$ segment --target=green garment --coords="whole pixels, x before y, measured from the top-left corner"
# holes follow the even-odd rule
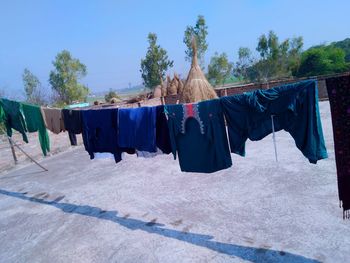
[[[49,138],[44,121],[41,110],[39,106],[22,103],[23,112],[24,114],[28,132],[34,132],[38,131],[39,135],[39,139],[42,151],[45,157],[48,154],[46,153],[50,151],[50,145]]]
[[[7,130],[7,134],[10,138],[12,135],[12,129],[14,129],[21,133],[24,141],[28,144],[28,139],[26,134],[27,130],[26,126],[22,109],[22,105],[18,102],[2,98],[1,100],[0,98],[0,107],[1,105],[3,111],[3,115],[1,118],[5,121],[5,125]]]
[[[1,102],[0,105],[0,123],[4,122],[5,120],[5,113],[1,105]]]

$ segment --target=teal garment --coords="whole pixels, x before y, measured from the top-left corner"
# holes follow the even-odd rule
[[[50,151],[50,144],[49,137],[44,121],[41,110],[39,106],[22,103],[23,113],[25,117],[25,118],[26,125],[28,132],[37,132],[38,130],[39,139],[42,151],[45,157],[48,154],[46,153]]]
[[[175,160],[177,152],[180,165],[182,171],[189,172],[210,173],[230,167],[232,163],[231,157],[228,145],[226,130],[220,100],[216,99],[197,103],[199,104],[171,105],[165,106],[165,111],[168,116],[168,125],[172,151]]]
[[[318,105],[318,95],[317,82],[313,79],[300,82],[281,86],[265,90],[258,90],[248,93],[220,98],[224,111],[228,126],[229,138],[231,151],[245,157],[245,143],[247,139],[254,141],[260,140],[272,132],[272,124],[271,115],[274,115],[274,125],[275,131],[279,131],[283,129],[291,134],[295,141],[297,147],[311,163],[317,163],[317,161],[328,157],[323,135]]]
[[[78,103],[76,104],[67,105],[66,107],[63,108],[67,109],[80,108],[91,106],[90,105],[89,103],[88,103]]]
[[[7,134],[10,138],[12,135],[12,129],[14,129],[21,133],[24,141],[28,144],[28,138],[26,134],[27,130],[22,109],[22,105],[18,102],[9,100],[7,99],[1,98],[0,101],[0,105],[2,108],[4,113],[3,118],[4,119],[7,132]]]

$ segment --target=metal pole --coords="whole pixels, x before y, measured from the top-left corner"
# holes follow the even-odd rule
[[[275,157],[276,162],[278,162],[277,150],[276,141],[275,135],[274,120],[274,115],[271,115],[272,127],[273,137],[272,135],[274,145]]]

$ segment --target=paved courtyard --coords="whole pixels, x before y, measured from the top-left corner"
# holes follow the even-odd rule
[[[350,221],[343,220],[338,198],[331,122],[328,102],[321,102],[320,107],[329,158],[321,161],[316,165],[310,164],[297,149],[290,135],[282,131],[277,133],[277,146],[279,162],[275,161],[271,135],[260,141],[247,143],[247,154],[245,158],[233,155],[233,166],[229,169],[211,174],[181,173],[177,162],[170,156],[163,155],[148,159],[127,155],[123,161],[116,165],[112,159],[89,160],[88,154],[81,147],[46,158],[40,163],[49,169],[47,173],[32,164],[0,174],[0,262],[161,262],[350,262]]]

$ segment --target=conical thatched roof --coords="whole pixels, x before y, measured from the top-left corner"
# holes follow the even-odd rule
[[[191,68],[190,70],[180,98],[180,103],[190,103],[197,102],[210,99],[217,98],[217,95],[213,88],[207,80],[199,65],[198,66],[197,51],[196,42],[194,38],[192,40],[193,55]]]

